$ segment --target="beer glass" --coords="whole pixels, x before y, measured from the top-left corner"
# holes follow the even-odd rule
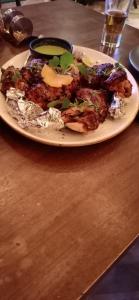
[[[102,36],[101,43],[103,46],[114,47],[119,47],[121,41],[122,33],[125,23],[127,17],[131,6],[133,1],[131,0],[105,0],[105,21]]]

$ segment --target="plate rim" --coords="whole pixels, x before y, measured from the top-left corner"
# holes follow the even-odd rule
[[[62,147],[81,147],[85,146],[94,145],[108,140],[113,138],[121,133],[129,127],[134,120],[138,112],[139,108],[139,99],[138,101],[138,105],[133,117],[132,118],[124,127],[120,128],[120,130],[115,132],[109,136],[104,136],[104,138],[98,139],[99,140],[93,142],[91,139],[83,141],[84,140],[78,141],[66,141],[62,140],[60,141],[48,140],[34,134],[33,134],[22,128],[17,123],[14,126],[14,122],[12,123],[3,116],[0,110],[0,116],[5,123],[13,129],[19,134],[23,135],[23,136],[32,140],[39,143],[47,145]],[[111,57],[104,53],[94,49],[78,45],[74,45],[74,49],[78,49],[79,48],[83,50],[95,52],[98,55],[102,55],[103,57],[110,58],[111,61],[116,62],[116,60],[112,57]],[[26,53],[28,54],[29,50],[26,50],[14,56],[9,60],[4,63],[2,67],[3,67],[8,64],[11,60],[15,59]],[[137,92],[139,97],[139,89],[137,84],[136,81],[133,76],[126,67],[124,67],[127,73],[129,73],[132,78],[133,81],[136,86],[137,91],[136,96],[137,98]],[[2,97],[4,98],[4,96],[1,92]],[[16,122],[11,116],[10,117]],[[77,133],[72,133],[75,134]]]

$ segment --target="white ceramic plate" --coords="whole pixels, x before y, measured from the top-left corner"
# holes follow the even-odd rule
[[[98,129],[94,131],[90,131],[89,133],[85,134],[81,134],[71,131],[65,128],[64,131],[57,131],[50,129],[35,129],[27,130],[20,128],[18,124],[9,114],[7,110],[7,105],[4,96],[0,93],[0,116],[8,125],[21,134],[33,140],[46,144],[57,146],[62,146],[73,147],[82,146],[99,143],[103,141],[107,140],[117,135],[127,128],[131,124],[135,117],[138,111],[139,105],[139,96],[138,87],[132,75],[126,69],[128,77],[131,82],[133,86],[132,95],[128,100],[128,104],[126,108],[126,114],[124,118],[117,120],[107,120],[102,124],[100,125]],[[110,57],[100,52],[87,48],[76,46],[75,48],[93,59],[94,63],[97,61],[101,63],[108,63],[106,62],[114,63],[115,61]],[[11,65],[13,65],[16,67],[22,67],[28,55],[28,51],[26,51],[16,56],[7,62],[3,67],[6,68]]]

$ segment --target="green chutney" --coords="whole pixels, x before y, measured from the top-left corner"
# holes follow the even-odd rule
[[[66,52],[68,51],[64,48],[59,46],[51,45],[40,45],[42,46],[38,46],[34,48],[34,50],[41,54],[50,55],[61,55],[65,53]]]

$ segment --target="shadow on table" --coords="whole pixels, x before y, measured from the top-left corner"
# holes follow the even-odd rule
[[[43,165],[47,164],[47,168],[48,166],[52,172],[56,169],[56,170],[64,172],[68,172],[72,170],[72,172],[76,172],[79,170],[88,168],[89,163],[93,167],[98,163],[108,160],[111,154],[114,155],[114,153],[118,151],[119,145],[121,146],[123,142],[123,136],[127,134],[126,131],[120,134],[118,139],[114,138],[105,142],[98,144],[89,146],[73,148],[58,147],[54,147],[41,144],[26,138],[13,130],[7,125],[2,121],[1,122],[0,134],[5,143],[7,144],[15,151],[21,156],[26,158],[27,160],[36,162],[38,164]]]

